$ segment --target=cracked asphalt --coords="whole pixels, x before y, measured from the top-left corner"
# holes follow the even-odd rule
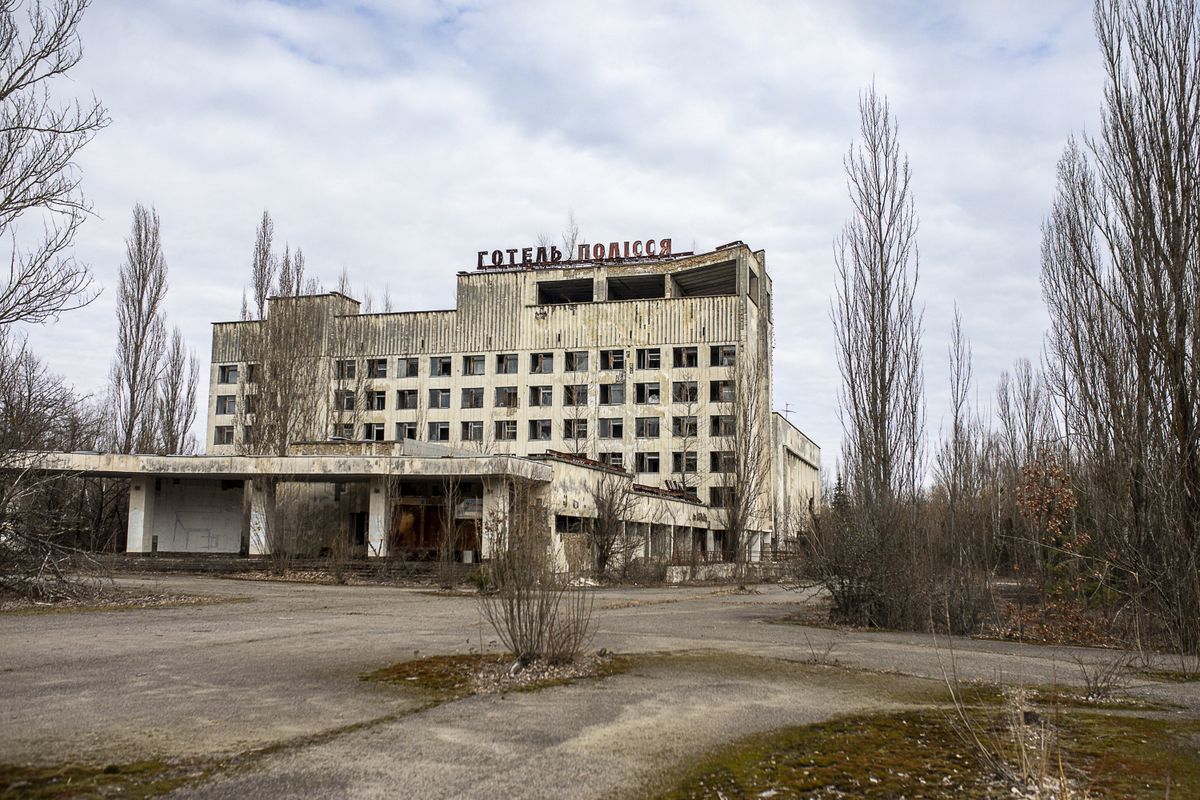
[[[344,587],[172,577],[153,582],[161,590],[239,600],[194,606],[123,611],[0,615],[0,762],[9,764],[118,763],[154,757],[216,760],[286,742],[177,795],[203,797],[615,797],[640,795],[704,752],[751,733],[824,720],[843,714],[921,705],[938,693],[950,668],[963,678],[1003,683],[1078,683],[1076,658],[1099,664],[1113,656],[1103,651],[891,633],[844,632],[773,623],[812,598],[771,586],[754,595],[703,587],[598,591],[596,648],[641,655],[626,674],[528,693],[474,697],[419,711],[421,700],[390,686],[358,680],[364,672],[416,656],[466,652],[480,643],[497,650],[472,597],[434,596],[416,589]],[[1200,717],[1200,684],[1137,681],[1127,689],[1133,696],[1178,705],[1180,714]],[[841,668],[802,663],[824,653]]]

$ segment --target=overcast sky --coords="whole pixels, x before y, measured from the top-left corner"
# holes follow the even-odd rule
[[[82,29],[85,55],[68,88],[101,98],[113,121],[82,153],[83,186],[96,211],[76,243],[104,292],[90,307],[31,331],[32,342],[51,366],[85,392],[101,389],[115,340],[115,285],[135,201],[158,208],[171,278],[166,309],[208,366],[211,322],[238,318],[258,217],[269,208],[279,242],[304,249],[309,271],[332,287],[344,265],[356,287],[389,291],[396,311],[453,307],[456,270],[473,268],[476,250],[533,244],[539,232],[558,233],[572,208],[587,240],[673,237],[677,249],[708,249],[736,238],[765,251],[775,284],[775,404],[821,445],[830,468],[839,451],[838,384],[828,301],[833,290],[832,243],[849,211],[842,160],[856,133],[858,92],[872,81],[890,99],[913,171],[921,256],[918,296],[925,306],[929,430],[936,437],[945,413],[947,335],[956,302],[974,348],[978,392],[987,403],[999,373],[1019,357],[1037,358],[1046,321],[1038,283],[1039,227],[1052,199],[1055,165],[1069,134],[1096,129],[1102,84],[1088,2],[999,2],[545,3],[235,2],[231,0],[103,0],[90,9]]]

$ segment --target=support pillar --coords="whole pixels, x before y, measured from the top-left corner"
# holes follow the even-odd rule
[[[155,478],[151,476],[138,476],[130,480],[126,553],[143,553],[152,551],[152,533],[153,527]]]
[[[715,548],[715,537],[712,529],[707,529],[705,532],[706,541],[705,549],[707,553],[712,553]]]
[[[483,482],[482,512],[480,544],[481,549],[480,556],[483,561],[492,558],[497,538],[501,535],[509,517],[510,511],[510,482],[505,478],[485,478]]]
[[[368,557],[386,557],[389,553],[389,516],[388,512],[389,502],[388,484],[386,478],[372,478],[369,484],[368,535]]]
[[[269,555],[271,551],[269,535],[269,521],[275,518],[275,501],[274,484],[270,482],[251,481],[251,490],[249,555]]]

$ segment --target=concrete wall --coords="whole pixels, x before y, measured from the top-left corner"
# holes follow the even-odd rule
[[[157,552],[202,553],[238,553],[240,548],[243,519],[243,490],[241,482],[226,482],[222,489],[223,481],[165,477],[147,480],[147,490],[154,492],[153,507],[149,528],[151,537],[157,537]],[[143,551],[151,551],[154,539],[147,537],[143,541]]]

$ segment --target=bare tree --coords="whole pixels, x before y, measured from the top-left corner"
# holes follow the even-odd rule
[[[272,250],[274,234],[274,224],[268,211],[264,210],[256,234],[251,263],[251,286],[259,320],[266,318],[267,302],[273,291],[277,267]]]
[[[199,365],[194,350],[187,347],[180,329],[176,326],[173,330],[170,343],[165,355],[158,388],[158,412],[159,441],[162,452],[169,454],[186,454],[195,451],[196,442],[190,431],[197,413],[197,387],[199,380]]]
[[[594,566],[597,577],[609,577],[613,567],[625,568],[627,560],[625,551],[632,543],[632,537],[627,536],[626,525],[637,500],[631,490],[631,481],[624,475],[614,472],[604,471],[591,488],[591,497],[595,513],[589,532]]]
[[[743,567],[748,558],[752,535],[765,530],[770,515],[768,481],[771,459],[771,433],[768,428],[770,417],[766,375],[763,364],[739,353],[733,380],[733,393],[730,408],[732,431],[729,440],[732,449],[718,454],[719,465],[724,476],[723,501],[718,517],[724,530],[723,559]]]
[[[126,255],[119,274],[117,317],[118,321],[117,351],[110,372],[113,409],[116,416],[116,450],[125,453],[154,451],[159,430],[157,418],[158,388],[166,345],[166,332],[162,306],[167,288],[167,266],[161,245],[159,217],[155,211],[139,204],[134,207],[131,234],[126,240]]]
[[[437,547],[439,584],[444,589],[452,589],[455,581],[455,558],[461,542],[459,524],[457,518],[458,507],[462,500],[460,481],[457,477],[451,477],[444,480],[442,486],[442,505],[440,510]]]
[[[19,321],[37,323],[55,319],[64,311],[84,306],[93,299],[90,270],[70,253],[75,236],[91,208],[80,193],[80,173],[75,162],[78,153],[109,121],[105,108],[94,98],[88,103],[57,104],[53,87],[80,61],[82,51],[77,32],[89,0],[64,0],[34,4],[23,11],[21,2],[7,2],[0,6],[0,125],[0,238],[7,238],[10,257],[7,281],[0,285],[0,326]],[[44,228],[41,237],[32,240],[28,232],[17,233],[21,222]]]
[[[672,455],[671,472],[685,493],[695,495],[698,491],[699,428],[698,403],[698,395],[686,392],[680,397],[672,397],[673,409],[683,413],[673,415],[671,419],[671,430],[673,450]],[[679,382],[690,384],[696,382],[696,374],[690,371],[681,371],[672,377]]]
[[[1133,610],[1167,632],[1176,648],[1191,654],[1200,650],[1200,204],[1200,17],[1195,0],[1097,0],[1094,17],[1106,77],[1101,135],[1069,143],[1059,166],[1058,196],[1043,231],[1042,284],[1051,319],[1047,356],[1057,402],[1065,421],[1065,440],[1074,461],[1073,480],[1082,493],[1078,516],[1101,537],[1096,550],[1114,556],[1112,584],[1128,598]]]

